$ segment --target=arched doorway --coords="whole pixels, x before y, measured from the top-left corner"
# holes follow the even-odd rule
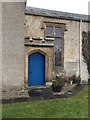
[[[28,56],[28,85],[31,86],[40,85],[44,85],[45,83],[45,56],[40,53],[36,52],[34,53],[32,53],[32,54]]]

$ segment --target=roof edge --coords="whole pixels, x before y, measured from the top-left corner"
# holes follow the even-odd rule
[[[88,15],[80,14],[65,12],[60,11],[45,9],[41,8],[31,7],[26,6],[26,9],[25,14],[29,14],[33,15],[42,16],[56,18],[61,19],[59,18],[64,19],[73,20],[77,21],[76,20],[78,21],[83,20],[81,21],[89,22],[90,20],[88,19]]]

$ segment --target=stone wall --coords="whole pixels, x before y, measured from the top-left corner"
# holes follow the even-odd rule
[[[82,80],[88,81],[89,76],[88,75],[88,69],[87,71],[88,67],[87,69],[87,64],[84,59],[84,57],[82,51],[82,38],[83,40],[82,33],[84,32],[88,32],[88,23],[82,22],[80,23],[81,27],[81,39],[80,44],[81,42],[81,47],[80,52],[81,50],[81,54],[80,58],[81,56],[80,63],[81,70],[80,73],[81,71],[81,76]]]
[[[2,38],[3,36],[2,45],[2,79],[3,89],[6,90],[12,88],[13,90],[15,86],[16,87],[19,89],[23,87],[24,85],[24,35],[25,31],[24,30],[25,14],[25,3],[23,2],[3,2],[2,5]]]
[[[83,61],[82,50],[82,32],[84,31],[88,31],[88,24],[87,22],[83,22],[72,20],[59,19],[46,17],[36,15],[32,15],[26,14],[26,20],[25,24],[26,23],[25,27],[26,33],[26,37],[28,36],[32,38],[32,37],[37,36],[35,37],[40,37],[44,38],[44,29],[42,29],[44,25],[44,21],[50,22],[63,23],[66,25],[66,30],[64,32],[64,65],[63,70],[67,71],[66,72],[66,74],[71,75],[69,76],[76,74],[77,76],[80,75],[82,79],[83,80],[87,81],[88,79],[88,75],[87,66],[85,62]],[[30,52],[31,48],[29,47],[27,47],[25,48],[26,54],[29,49]],[[53,61],[51,65],[52,66],[54,66],[54,55],[52,55]],[[53,73],[54,72],[55,74],[54,68],[53,70],[51,73]],[[44,50],[43,46],[42,49],[43,50]],[[49,49],[51,49],[50,47]],[[48,54],[49,56],[49,53]]]

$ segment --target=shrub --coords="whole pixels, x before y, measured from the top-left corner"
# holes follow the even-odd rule
[[[52,86],[52,90],[55,92],[61,92],[61,91],[65,84],[65,80],[64,80],[63,76],[59,76],[61,77],[56,77],[56,80],[53,81]]]
[[[81,80],[80,76],[73,75],[72,77],[73,83],[78,84],[79,85],[81,81]]]

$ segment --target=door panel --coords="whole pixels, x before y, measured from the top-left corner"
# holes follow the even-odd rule
[[[45,83],[45,58],[42,54],[38,53],[34,53],[30,55],[29,54],[28,61],[28,83],[29,87],[31,85],[44,85]]]

